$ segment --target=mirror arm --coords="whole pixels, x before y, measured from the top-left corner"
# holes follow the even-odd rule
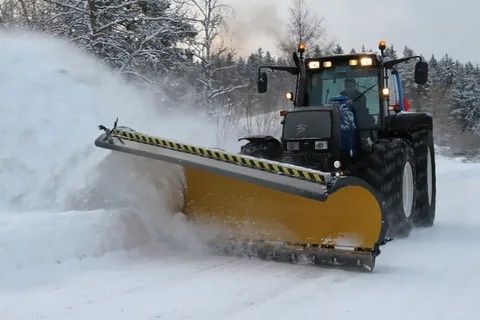
[[[413,59],[419,59],[419,61],[421,61],[423,60],[421,56],[411,56],[413,57],[408,57],[392,60],[384,62],[383,64],[385,68],[390,69],[394,67],[396,65],[400,63],[406,62]]]
[[[269,69],[273,71],[278,70],[287,72],[293,75],[297,75],[299,71],[297,67],[287,66],[271,66],[263,65],[258,68],[258,73],[260,74],[263,68],[264,69]]]

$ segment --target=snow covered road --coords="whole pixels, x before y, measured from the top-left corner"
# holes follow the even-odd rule
[[[476,300],[479,292],[480,282],[477,272],[480,267],[480,218],[478,214],[479,199],[476,193],[480,174],[480,164],[465,164],[439,158],[439,205],[437,222],[432,229],[415,230],[408,239],[395,241],[384,246],[373,274],[360,273],[302,265],[214,256],[174,253],[169,249],[153,249],[146,252],[126,251],[58,264],[32,267],[8,272],[0,277],[0,313],[3,319],[261,319],[269,318],[284,319],[300,318],[305,319],[331,318],[340,319],[473,319],[477,315]]]
[[[383,247],[374,272],[369,274],[313,266],[214,256],[206,253],[202,244],[204,232],[186,223],[178,212],[182,199],[179,190],[182,180],[176,169],[125,157],[108,158],[108,152],[93,147],[97,123],[107,123],[116,117],[153,134],[164,135],[187,142],[213,145],[214,130],[209,130],[207,121],[157,114],[158,101],[147,99],[94,61],[61,42],[37,36],[8,35],[0,33],[0,70],[0,88],[10,88],[0,92],[0,135],[4,138],[0,152],[0,319],[332,319],[476,319],[478,314],[476,302],[480,291],[480,278],[477,273],[480,268],[480,165],[437,157],[437,221],[432,229],[415,229],[408,239],[394,241]],[[141,114],[133,106],[142,106]]]

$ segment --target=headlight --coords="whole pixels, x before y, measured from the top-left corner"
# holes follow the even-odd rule
[[[310,61],[308,64],[308,68],[311,69],[319,69],[320,67],[320,62],[318,61]]]
[[[332,61],[324,61],[323,63],[323,67],[326,68],[331,68],[333,65]]]
[[[315,141],[315,150],[327,150],[328,148],[328,142],[323,140],[318,140],[320,141]]]
[[[296,142],[294,141],[292,142],[287,142],[287,150],[290,151],[298,151],[300,148],[300,142],[296,141]]]
[[[373,64],[373,59],[368,57],[365,57],[360,59],[360,64],[363,66],[372,66]]]
[[[349,65],[352,66],[357,66],[358,64],[358,60],[356,59],[353,59],[349,60]]]

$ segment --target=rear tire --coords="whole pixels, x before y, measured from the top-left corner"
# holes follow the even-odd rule
[[[395,139],[391,140],[382,140],[373,146],[371,161],[371,166],[367,169],[368,181],[378,190],[387,221],[387,237],[398,238],[408,237],[412,227],[410,219],[415,207],[416,182],[416,169],[413,149],[407,141],[402,139]]]
[[[418,170],[417,187],[416,206],[414,213],[412,215],[411,220],[414,226],[419,227],[431,227],[435,221],[436,193],[435,158],[433,140],[430,131],[428,136],[420,140],[417,148],[416,149],[417,166]]]

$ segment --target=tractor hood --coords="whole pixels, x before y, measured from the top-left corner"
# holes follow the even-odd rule
[[[299,108],[294,111],[289,112],[285,115],[283,137],[284,140],[292,140],[313,139],[324,138],[329,139],[332,135],[332,112],[331,108],[324,107],[320,108],[304,107],[306,108]]]

